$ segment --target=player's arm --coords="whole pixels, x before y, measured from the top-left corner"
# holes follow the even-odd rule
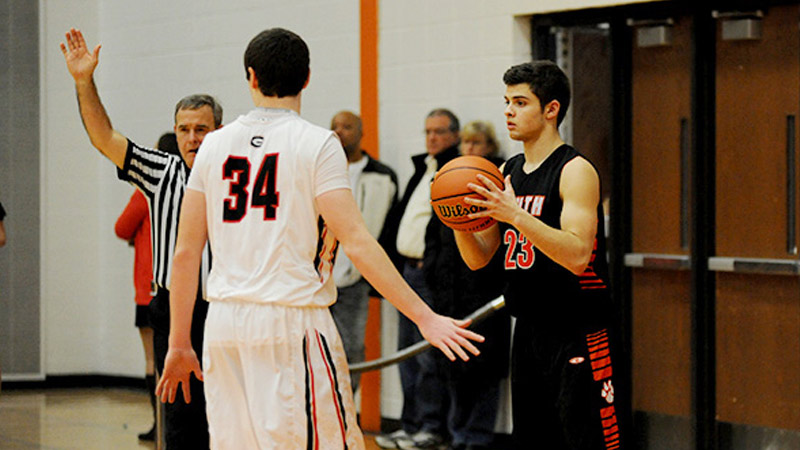
[[[454,230],[455,240],[462,258],[468,267],[472,270],[477,270],[486,266],[492,259],[500,244],[499,226],[495,224],[488,229],[472,233],[462,231]]]
[[[75,86],[82,122],[92,144],[116,165],[122,168],[127,150],[127,138],[112,128],[111,122],[102,104],[92,75],[98,63],[99,52],[101,47],[99,44],[90,52],[80,31],[73,28],[66,35],[67,44],[61,43],[60,47],[69,71],[75,81]]]
[[[0,220],[0,247],[4,246],[6,243],[6,234],[3,220]]]
[[[476,355],[480,352],[469,340],[483,342],[483,337],[463,327],[470,325],[468,321],[457,320],[437,314],[415,294],[397,271],[387,255],[374,238],[368,232],[351,192],[346,189],[336,189],[316,196],[318,208],[325,222],[337,238],[348,256],[364,277],[391,303],[418,326],[423,337],[440,350],[451,360],[455,359],[454,353],[464,360],[470,359],[464,349]]]
[[[191,345],[191,330],[192,316],[196,295],[203,249],[207,238],[205,195],[199,191],[187,189],[182,202],[176,247],[173,261],[170,288],[170,324],[169,347],[165,362],[165,368],[156,390],[156,395],[160,397],[162,402],[173,402],[178,389],[178,385],[182,383],[184,397],[187,403],[191,402],[189,379],[192,371],[198,379],[202,381],[202,375],[198,359]]]
[[[574,274],[581,274],[590,262],[597,225],[596,208],[599,201],[599,177],[589,162],[582,158],[575,158],[564,166],[561,177],[560,190],[563,203],[562,213],[560,218],[561,230],[551,227],[521,208],[516,202],[514,193],[507,176],[506,187],[503,192],[487,179],[479,175],[482,180],[483,186],[471,184],[472,189],[484,196],[485,200],[465,199],[469,203],[487,208],[469,217],[493,216],[496,220],[509,223],[522,233],[537,249]]]
[[[491,260],[499,247],[500,243],[499,227],[495,224],[488,229],[473,233],[454,230],[455,240],[461,256],[468,267],[472,270],[477,270],[486,266]],[[499,168],[501,174],[504,170],[505,162]],[[511,186],[507,177],[505,182],[506,186]]]

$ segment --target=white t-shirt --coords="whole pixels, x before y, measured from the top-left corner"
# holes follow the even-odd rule
[[[350,189],[345,154],[339,141],[331,131],[309,123],[290,110],[258,108],[207,136],[198,152],[187,188],[205,193],[209,240],[214,257],[208,281],[207,300],[212,301],[238,301],[280,304],[290,306],[328,306],[335,301],[335,288],[331,275],[331,263],[338,242],[322,221],[314,198],[333,189]]]
[[[432,215],[432,208],[430,204],[430,184],[437,170],[438,163],[433,156],[428,155],[425,159],[426,170],[409,199],[399,225],[396,241],[397,252],[401,255],[409,258],[422,259],[425,251],[425,236],[426,228]]]

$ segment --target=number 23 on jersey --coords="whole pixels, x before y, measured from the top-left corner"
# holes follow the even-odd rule
[[[224,222],[240,222],[248,212],[248,208],[263,208],[263,220],[275,220],[278,206],[279,206],[279,194],[276,190],[276,175],[278,160],[278,153],[264,155],[251,189],[250,176],[251,163],[249,158],[240,156],[229,156],[223,165],[222,178],[230,181],[229,188],[229,196],[224,199],[223,218]]]
[[[528,241],[526,237],[514,229],[507,229],[504,234],[503,241],[506,245],[505,262],[505,270],[524,269],[528,269],[532,267],[535,260],[534,248],[532,242]]]

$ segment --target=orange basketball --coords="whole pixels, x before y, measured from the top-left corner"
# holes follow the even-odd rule
[[[490,161],[484,157],[470,155],[455,158],[441,167],[434,177],[431,187],[431,202],[434,212],[445,225],[455,230],[470,232],[474,232],[486,229],[496,222],[492,217],[485,217],[477,219],[469,219],[467,215],[481,210],[482,208],[468,204],[463,199],[467,197],[482,198],[466,185],[471,182],[481,185],[477,177],[478,174],[484,175],[495,183],[502,190],[504,185],[503,177],[498,168]]]

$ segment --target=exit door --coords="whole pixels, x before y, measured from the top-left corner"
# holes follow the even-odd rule
[[[633,28],[632,73],[632,252],[624,260],[631,269],[632,297],[632,362],[633,406],[640,449],[692,449],[694,438],[691,426],[691,274],[689,266],[690,220],[689,211],[690,187],[691,61],[691,18],[671,18],[659,20],[629,21]]]
[[[716,441],[720,450],[775,448],[800,448],[800,263],[798,259],[798,140],[800,113],[800,6],[788,5],[743,12],[709,11],[717,20],[714,65],[713,123],[700,123],[691,116],[693,98],[692,17],[631,21],[634,34],[632,53],[632,183],[631,187],[632,253],[626,256],[626,265],[631,267],[633,401],[641,449],[696,449],[694,426],[697,412],[693,403],[693,350],[710,342],[692,342],[692,271],[703,270],[691,266],[691,224],[705,222],[691,216],[688,205],[693,193],[712,192],[714,248],[707,264],[717,289],[704,301],[713,303],[715,392]],[[714,128],[714,177],[693,187],[690,182],[691,163],[700,157],[692,147],[692,124]]]
[[[716,255],[709,260],[709,269],[716,272],[716,404],[721,448],[744,448],[740,443],[748,440],[750,448],[764,448],[776,444],[781,448],[800,448],[800,283],[797,246],[798,166],[797,134],[800,111],[800,7],[793,5],[746,12],[717,12],[716,105]]]

